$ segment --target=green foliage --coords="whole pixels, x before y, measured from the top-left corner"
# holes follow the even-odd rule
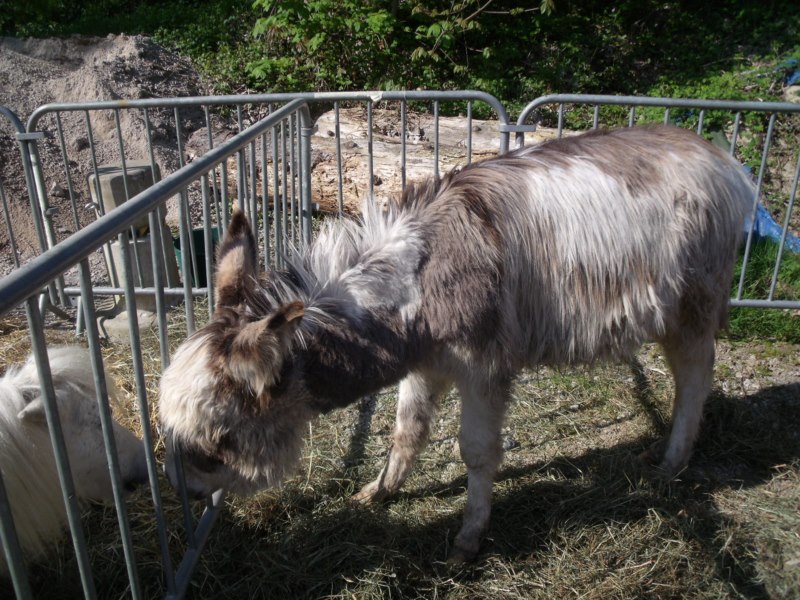
[[[112,33],[143,34],[155,35],[161,42],[170,44],[193,58],[202,54],[215,51],[224,43],[239,43],[250,29],[254,13],[238,0],[92,0],[84,2],[70,2],[66,0],[33,0],[29,2],[16,2],[11,11],[0,11],[0,33],[20,37],[30,36],[35,37],[79,34],[100,36]]]
[[[728,336],[734,339],[774,339],[794,343],[800,343],[800,314],[796,311],[774,309],[768,310],[736,307],[731,310]],[[742,298],[768,298],[779,245],[768,240],[762,240],[752,244],[745,276]],[[785,250],[783,257],[774,296],[777,299],[795,299],[800,297],[800,256]],[[732,295],[736,296],[741,275],[742,257],[740,255],[735,274]]]
[[[62,0],[17,2],[0,13],[0,30],[8,36],[127,33],[148,33],[193,59],[219,91],[250,89],[258,91],[306,91],[344,89],[481,89],[498,97],[513,111],[539,95],[557,92],[636,94],[739,99],[777,99],[784,74],[778,66],[787,57],[800,57],[800,19],[794,0],[755,1],[712,0],[702,3],[653,0],[546,0],[530,3],[494,0],[257,0],[252,4],[236,0],[89,0],[79,3]]]
[[[254,6],[264,14],[256,22],[253,34],[262,44],[264,57],[250,64],[249,73],[259,79],[264,90],[311,89],[385,89],[431,87],[440,89],[474,87],[506,95],[509,72],[499,72],[496,63],[505,59],[507,52],[500,51],[498,39],[513,39],[504,32],[497,38],[498,30],[519,22],[519,31],[527,28],[530,16],[553,10],[554,0],[545,0],[535,9],[517,7],[514,2],[501,6],[478,0],[447,2],[432,0],[384,1],[344,0],[256,0]],[[487,71],[481,65],[492,65]]]
[[[40,32],[46,35],[53,23],[54,18],[63,8],[63,2],[59,0],[30,0],[26,2],[15,2],[5,3],[0,11],[0,33],[24,36],[36,35]]]
[[[392,38],[395,22],[387,3],[368,3],[358,0],[256,0],[253,5],[264,13],[256,21],[252,35],[262,44],[263,57],[253,61],[247,67],[250,74],[269,88],[290,91],[313,89],[351,89],[355,87],[373,88],[381,85],[391,64],[396,61],[395,44]]]

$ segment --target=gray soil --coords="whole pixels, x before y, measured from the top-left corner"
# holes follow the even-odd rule
[[[188,61],[141,36],[111,35],[104,38],[26,39],[0,38],[0,104],[11,110],[25,123],[38,107],[55,102],[62,103],[158,97],[177,97],[200,95],[199,77]],[[6,198],[20,258],[23,262],[39,252],[39,244],[32,223],[29,201],[13,127],[7,119],[0,115],[0,179]],[[52,117],[46,115],[34,129],[47,131],[45,140],[39,146],[50,206],[55,212],[55,230],[59,240],[76,230],[75,215],[63,184],[65,167],[59,144],[57,127]],[[76,211],[79,225],[84,225],[95,216],[84,207],[89,200],[86,179],[92,171],[92,156],[89,148],[85,112],[64,113],[60,125],[67,147],[70,176],[77,193]],[[174,149],[174,122],[170,111],[149,111],[156,160],[163,172],[170,172],[179,167],[179,157]],[[96,149],[95,159],[99,165],[119,162],[117,127],[112,111],[92,112],[91,127]],[[120,111],[119,115],[126,148],[131,149],[127,159],[146,159],[146,130],[142,114],[137,111]],[[14,265],[5,222],[0,225],[0,275],[7,273]],[[203,123],[197,114],[185,114],[185,135],[189,136]]]

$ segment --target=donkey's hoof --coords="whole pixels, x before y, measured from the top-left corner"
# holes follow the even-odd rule
[[[674,480],[687,470],[687,463],[683,461],[677,464],[664,458],[658,465],[656,469],[659,476],[668,481]]]
[[[477,550],[471,550],[463,547],[455,546],[448,555],[447,562],[448,566],[456,566],[466,564],[474,561],[477,555]]]
[[[639,461],[649,468],[660,466],[663,461],[666,449],[666,439],[662,439],[655,442],[639,455]]]
[[[380,502],[389,496],[389,492],[376,481],[374,481],[364,486],[358,493],[357,493],[352,496],[352,501],[363,504],[368,504]]]
[[[450,552],[447,561],[448,565],[455,565],[467,563],[474,561],[478,554],[481,545],[480,536],[476,537],[471,535],[464,535],[458,534],[455,539],[452,550]]]
[[[664,481],[670,481],[680,474],[685,468],[685,463],[676,464],[666,458],[666,440],[659,440],[651,445],[650,447],[639,455],[640,462],[644,465],[651,476]]]

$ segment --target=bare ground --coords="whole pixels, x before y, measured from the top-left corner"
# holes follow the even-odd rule
[[[192,96],[200,93],[200,78],[188,62],[142,36],[110,35],[104,38],[81,37],[42,39],[0,38],[0,103],[15,113],[25,124],[37,108],[50,103],[78,103],[107,100]],[[94,165],[120,164],[119,135],[123,138],[127,160],[147,160],[147,134],[143,114],[138,111],[119,111],[119,128],[114,111],[91,111],[91,135],[83,111],[63,113],[60,124],[67,151],[67,165],[60,149],[58,125],[51,116],[44,116],[33,129],[47,132],[39,147],[49,208],[53,209],[56,242],[76,231],[76,222],[82,227],[95,218],[95,212],[85,207],[90,201],[87,179]],[[39,244],[32,222],[26,184],[13,129],[5,118],[0,117],[0,180],[9,203],[13,226],[22,262],[39,253]],[[175,127],[172,111],[152,110],[149,114],[155,160],[163,176],[176,170],[182,159],[175,149]],[[181,116],[187,152],[191,151],[191,136],[203,123],[202,114],[189,110]],[[4,222],[0,227],[0,275],[14,267]],[[77,201],[74,210],[67,193],[70,185],[74,187]],[[89,144],[90,134],[95,146],[94,157]]]

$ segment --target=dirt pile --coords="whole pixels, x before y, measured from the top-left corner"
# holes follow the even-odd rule
[[[109,100],[198,95],[198,76],[187,61],[142,36],[111,35],[105,38],[81,37],[37,39],[0,38],[0,89],[4,90],[2,103],[25,118],[37,107],[50,102],[80,102],[92,100]]]
[[[111,35],[104,38],[73,37],[62,39],[30,39],[0,38],[0,104],[11,110],[25,123],[38,107],[53,102],[65,103],[157,97],[178,97],[200,95],[199,77],[189,62],[142,36]],[[77,217],[82,226],[94,217],[82,208],[89,201],[85,178],[92,172],[93,159],[100,165],[119,162],[118,130],[123,131],[127,160],[147,159],[147,134],[142,111],[119,111],[119,128],[113,111],[93,111],[91,115],[91,135],[86,123],[86,113],[80,112],[65,113],[59,122],[68,151],[68,169],[77,193]],[[24,177],[13,129],[5,118],[0,115],[0,177],[8,202],[20,259],[25,260],[38,252],[38,242],[33,229]],[[179,167],[179,158],[174,148],[174,122],[171,111],[148,111],[153,139],[155,158],[164,174]],[[45,180],[49,183],[64,180],[65,164],[59,145],[58,124],[52,116],[44,116],[35,129],[46,131],[46,138],[39,144]],[[56,233],[59,240],[75,230],[75,217],[65,189],[47,189],[50,206],[55,210]],[[0,276],[14,266],[5,223],[0,223]],[[201,126],[203,117],[186,113],[183,123],[189,133]],[[95,144],[96,153],[93,158],[89,145],[89,134]]]

